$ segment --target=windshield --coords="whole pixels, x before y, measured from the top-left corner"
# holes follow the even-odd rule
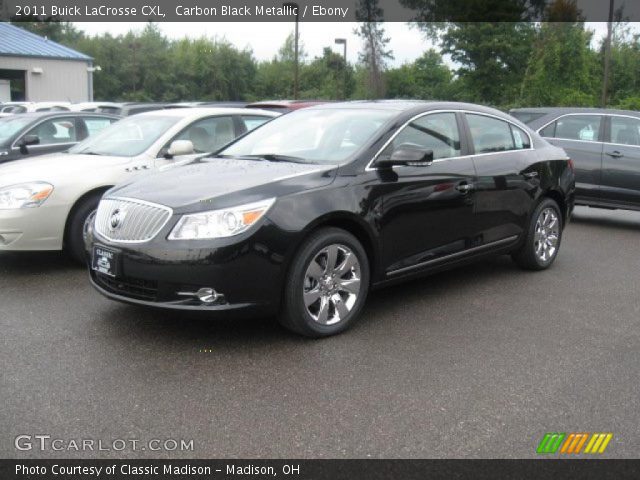
[[[175,116],[134,116],[117,122],[103,130],[98,134],[83,141],[70,149],[68,153],[79,154],[93,154],[111,156],[133,157],[139,155],[145,151],[171,127],[177,123],[182,118]]]
[[[33,118],[17,117],[9,117],[0,119],[0,145],[3,145],[9,142],[14,136],[17,133],[33,121]]]
[[[339,163],[344,161],[371,141],[384,123],[398,113],[394,111],[365,109],[308,109],[299,110],[275,119],[269,122],[242,138],[232,145],[220,152],[224,156],[243,157],[252,156],[273,159],[275,155],[280,158],[289,157],[291,161],[295,160],[310,163]]]

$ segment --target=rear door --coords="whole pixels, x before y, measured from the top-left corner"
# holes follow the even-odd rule
[[[564,149],[575,165],[576,185],[576,196],[578,201],[582,200],[587,203],[599,201],[602,176],[605,122],[604,115],[596,114],[569,114],[558,118],[540,130],[539,133],[551,143]]]
[[[499,246],[516,240],[522,233],[527,223],[534,196],[531,192],[538,187],[537,172],[528,170],[528,166],[537,162],[529,134],[519,127],[500,118],[478,113],[467,113],[466,118],[474,152],[473,160],[478,177],[475,186],[475,226],[476,244],[486,246]]]
[[[601,198],[603,202],[636,208],[640,208],[640,119],[632,117],[620,116],[607,116],[607,141],[604,145]]]

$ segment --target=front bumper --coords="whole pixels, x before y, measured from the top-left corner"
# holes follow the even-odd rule
[[[46,204],[39,207],[7,210],[0,210],[0,251],[61,250],[67,213],[67,208],[60,206],[51,206]]]
[[[278,246],[269,246],[267,230],[274,227],[263,226],[259,231],[247,237],[209,241],[167,241],[165,235],[159,235],[148,243],[131,245],[109,242],[94,231],[89,232],[88,244],[116,251],[119,264],[116,278],[90,270],[91,282],[100,293],[111,299],[131,304],[182,311],[204,311],[225,314],[239,313],[271,315],[277,311],[280,303],[284,273],[284,255],[280,254]],[[209,304],[202,302],[194,293],[203,288],[214,289],[220,296],[216,301]]]

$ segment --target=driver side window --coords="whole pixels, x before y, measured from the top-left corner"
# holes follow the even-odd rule
[[[384,159],[390,157],[392,152],[401,145],[409,145],[427,150],[433,150],[433,159],[441,159],[459,156],[461,155],[461,148],[459,132],[455,113],[451,112],[445,113],[437,113],[426,115],[417,119],[405,126],[402,130],[387,147],[379,157]]]
[[[186,128],[165,145],[163,151],[167,150],[173,141],[180,140],[190,140],[193,144],[195,153],[207,153],[215,151],[235,139],[235,130],[233,120],[231,116],[219,116],[217,117],[211,117],[199,120],[193,123]]]
[[[36,135],[40,140],[39,145],[46,145],[66,143],[72,143],[76,142],[76,137],[75,126],[73,117],[65,118],[51,119],[41,123],[30,130],[23,136],[32,135]]]

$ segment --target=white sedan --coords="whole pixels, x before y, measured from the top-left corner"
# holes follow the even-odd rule
[[[160,110],[140,114],[118,121],[98,134],[78,144],[66,152],[30,158],[0,165],[0,251],[65,250],[78,261],[84,262],[84,235],[88,219],[95,211],[103,193],[116,184],[148,172],[184,163],[203,153],[214,152],[237,137],[278,115],[272,112],[254,109],[210,108]]]

